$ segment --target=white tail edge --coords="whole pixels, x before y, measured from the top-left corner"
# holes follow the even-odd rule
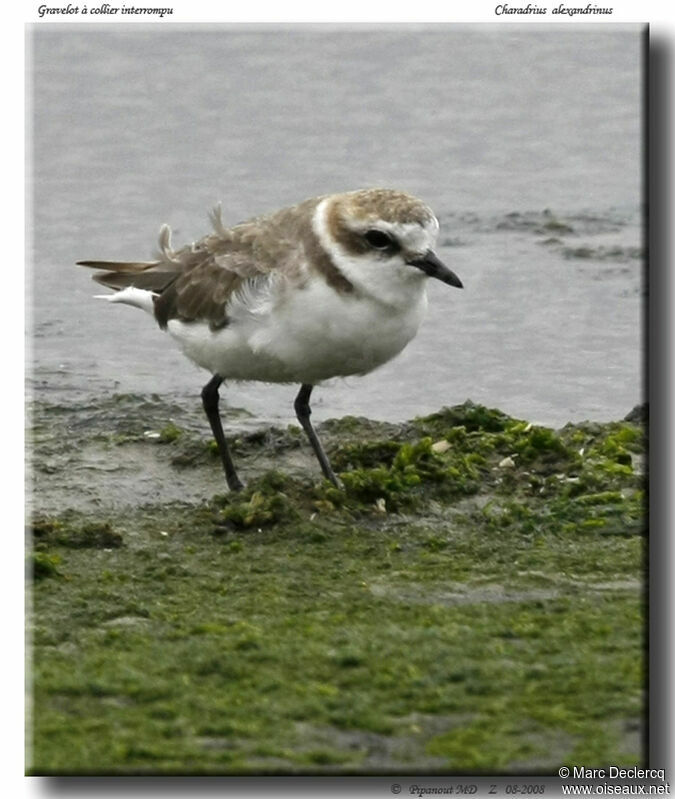
[[[139,308],[154,316],[154,300],[155,293],[143,289],[139,289],[133,286],[129,286],[113,294],[99,295],[93,295],[97,299],[102,299],[114,303],[120,303]]]

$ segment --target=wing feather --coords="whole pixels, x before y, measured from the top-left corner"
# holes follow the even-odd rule
[[[171,246],[171,229],[164,224],[160,230],[158,259],[150,262],[114,262],[87,260],[77,263],[102,271],[93,277],[96,281],[116,290],[131,286],[154,292],[155,317],[163,329],[172,318],[187,321],[206,320],[213,330],[228,325],[227,308],[236,291],[239,302],[250,293],[259,294],[268,278],[291,277],[303,269],[308,249],[317,245],[311,227],[311,212],[318,201],[316,198],[294,207],[285,209],[269,217],[260,217],[227,229],[223,225],[219,206],[210,214],[214,231],[197,242],[174,251]]]

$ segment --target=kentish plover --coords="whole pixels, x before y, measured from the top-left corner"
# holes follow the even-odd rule
[[[201,395],[231,491],[242,487],[227,446],[220,419],[218,388],[225,379],[302,384],[293,407],[327,479],[339,484],[310,421],[310,396],[314,386],[330,378],[365,374],[395,357],[416,334],[427,307],[426,281],[429,276],[461,289],[461,280],[434,253],[439,227],[435,215],[424,202],[406,193],[385,189],[369,189],[309,199],[297,205],[226,228],[218,207],[211,215],[214,232],[176,251],[171,248],[171,229],[165,225],[160,229],[158,258],[150,262],[79,261],[81,265],[103,270],[93,278],[116,292],[104,298],[146,310],[176,340],[187,357],[213,374]]]

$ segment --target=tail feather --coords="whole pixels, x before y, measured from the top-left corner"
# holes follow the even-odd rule
[[[131,286],[159,293],[164,290],[177,275],[178,271],[175,264],[170,265],[160,262],[123,262],[86,260],[77,262],[78,265],[101,270],[106,270],[92,276],[95,281],[117,291]]]
[[[147,270],[158,265],[158,262],[124,262],[95,260],[81,260],[76,264],[97,269],[104,269],[117,272],[139,272]]]
[[[116,290],[120,290],[129,287],[144,289],[156,293],[161,293],[176,277],[175,273],[160,272],[138,273],[110,272],[105,272],[92,276],[95,281],[109,288]]]

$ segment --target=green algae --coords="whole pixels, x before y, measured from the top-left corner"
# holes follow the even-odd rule
[[[223,528],[241,529],[256,528],[282,523],[291,523],[300,519],[292,498],[286,491],[293,483],[283,475],[276,472],[267,472],[260,478],[254,481],[241,492],[216,498],[216,503],[220,509],[215,521],[217,526]]]
[[[68,548],[102,548],[119,547],[123,545],[123,538],[108,521],[86,520],[75,521],[71,516],[60,519],[40,517],[34,520],[28,533],[32,536],[34,547],[39,550],[51,546],[60,546]]]
[[[34,551],[27,557],[26,564],[26,570],[28,578],[36,581],[51,577],[61,576],[57,566],[61,563],[61,557],[56,554],[52,554],[42,551]]]
[[[34,572],[31,625],[33,721],[30,773],[193,774],[555,771],[562,764],[641,764],[640,722],[645,710],[645,598],[643,588],[646,522],[645,443],[641,425],[633,421],[571,425],[555,432],[469,402],[398,427],[351,418],[323,426],[321,433],[345,488],[339,489],[307,472],[268,471],[250,480],[246,490],[195,504],[145,505],[103,518],[66,512],[33,522]],[[241,454],[296,451],[296,430],[239,441]],[[125,545],[103,546],[106,532]],[[167,444],[185,447],[185,435]]]
[[[184,433],[174,422],[170,421],[159,433],[159,441],[162,443],[171,443],[179,439]]]

